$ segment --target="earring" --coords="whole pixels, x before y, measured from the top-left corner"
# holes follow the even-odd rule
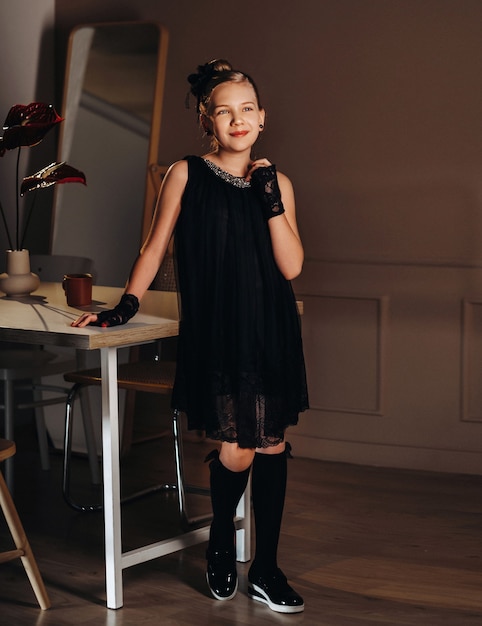
[[[259,124],[259,129],[262,130],[264,129],[264,124]]]

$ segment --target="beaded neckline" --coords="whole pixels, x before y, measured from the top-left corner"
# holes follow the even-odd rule
[[[207,158],[203,158],[203,160],[210,169],[218,176],[226,182],[236,187],[241,188],[247,188],[251,187],[251,183],[244,178],[235,176],[224,170]]]

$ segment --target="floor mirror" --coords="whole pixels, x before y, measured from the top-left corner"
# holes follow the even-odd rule
[[[152,216],[155,189],[152,172],[157,166],[168,39],[167,30],[157,22],[125,22],[80,25],[72,31],[69,41],[65,78],[58,160],[65,161],[85,173],[88,186],[68,185],[56,186],[52,224],[51,254],[77,255],[92,258],[97,285],[123,286],[145,233],[145,215]]]

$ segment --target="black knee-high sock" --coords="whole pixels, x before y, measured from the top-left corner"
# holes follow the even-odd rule
[[[256,539],[255,544],[255,557],[249,571],[256,575],[268,575],[277,569],[277,553],[285,498],[287,477],[287,456],[284,452],[273,455],[256,453],[252,468],[252,496],[255,524]]]
[[[234,518],[237,506],[242,495],[245,491],[250,472],[250,468],[240,472],[233,472],[224,466],[216,455],[210,464],[210,482],[213,517],[211,525],[208,552],[223,551],[233,551],[235,544],[235,535]]]

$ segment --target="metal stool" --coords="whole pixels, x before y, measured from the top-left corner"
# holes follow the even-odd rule
[[[168,362],[153,359],[119,364],[117,380],[118,388],[130,391],[136,391],[159,394],[170,394],[173,387],[176,363]],[[69,373],[64,375],[65,380],[74,384],[67,398],[66,405],[63,472],[63,496],[68,505],[78,511],[84,512],[102,510],[102,504],[79,504],[72,499],[70,491],[72,435],[73,425],[73,407],[76,396],[80,389],[88,385],[101,385],[101,373],[99,368],[92,369]],[[208,495],[210,490],[190,485],[185,485],[181,428],[179,411],[174,410],[172,416],[172,430],[173,434],[176,477],[176,484],[156,485],[124,498],[122,502],[128,502],[154,492],[176,490],[178,495],[178,505],[182,524],[184,528],[191,528],[209,520],[211,515],[198,516],[190,518],[187,513],[186,502],[186,492],[204,495]]]

